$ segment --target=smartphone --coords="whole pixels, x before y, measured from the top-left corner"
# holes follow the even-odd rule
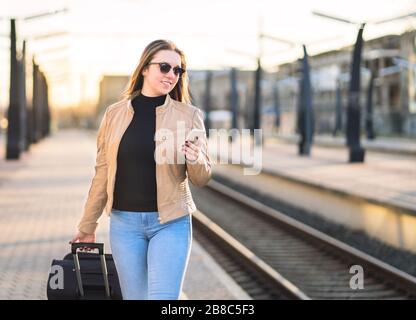
[[[186,138],[187,141],[195,142],[204,138],[205,136],[205,130],[201,129],[199,129],[193,128],[188,134]]]

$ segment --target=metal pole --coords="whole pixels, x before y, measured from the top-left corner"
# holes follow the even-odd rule
[[[236,137],[236,131],[238,128],[238,101],[237,80],[237,69],[235,68],[231,68],[230,75],[230,101],[232,116],[232,123],[231,125],[232,129],[236,129],[232,130],[232,134],[230,137],[230,142],[235,141]]]
[[[364,162],[365,151],[360,144],[360,73],[361,57],[363,41],[362,36],[365,24],[362,24],[359,30],[354,48],[351,69],[351,74],[349,90],[347,112],[347,119],[346,138],[349,149],[349,162]]]
[[[336,135],[338,131],[342,131],[342,100],[341,87],[341,83],[338,79],[336,87],[336,92],[335,111],[335,127],[333,132],[333,136],[337,136]]]
[[[254,134],[254,130],[256,129],[260,129],[261,127],[261,84],[262,76],[261,61],[259,57],[257,60],[257,68],[255,74],[255,83],[254,102],[254,106],[253,125],[253,129],[252,133]],[[259,141],[256,139],[255,143],[258,145]]]
[[[276,83],[273,87],[273,98],[275,114],[276,114],[275,121],[275,125],[278,129],[280,126],[281,114],[280,107],[279,90],[277,85]]]
[[[366,123],[366,131],[367,139],[371,140],[375,139],[374,129],[373,122],[373,93],[374,81],[375,75],[373,69],[371,72],[371,78],[370,78],[368,90],[367,94],[366,115],[366,119],[365,117]]]
[[[206,72],[205,87],[204,106],[206,118],[205,116],[205,127],[207,135],[208,138],[209,136],[209,130],[211,127],[210,115],[211,109],[211,92],[212,78],[212,74],[211,70]]]
[[[19,82],[18,78],[19,68],[17,57],[16,40],[16,30],[15,19],[11,19],[10,22],[11,29],[10,34],[11,45],[10,54],[10,85],[9,108],[7,114],[8,121],[7,136],[6,160],[19,159],[21,150],[20,140],[21,136],[20,132],[21,128],[20,117],[19,90],[18,92]]]
[[[47,122],[46,124],[47,119],[46,112],[47,105],[45,104],[47,103],[46,98],[46,80],[43,72],[40,72],[41,94],[40,92],[41,100],[41,129],[40,127],[41,133],[41,138],[43,139],[46,135],[46,130]]]
[[[300,93],[300,113],[299,117],[300,131],[301,139],[299,143],[299,155],[310,155],[310,150],[313,139],[313,119],[312,100],[311,85],[310,74],[310,70],[307,51],[305,45],[303,45],[304,56],[302,60],[302,75]]]
[[[27,122],[28,116],[27,108],[26,85],[26,65],[25,67],[26,59],[26,41],[23,41],[22,54],[21,60],[19,62],[19,89],[18,87],[19,94],[20,110],[21,138],[20,138],[22,145],[22,150],[26,151],[29,149],[28,130]]]
[[[237,81],[237,72],[236,68],[231,68],[230,77],[231,85],[230,100],[232,115],[232,128],[234,129],[238,129],[238,102]]]
[[[40,127],[41,129],[40,104],[41,99],[40,94],[40,86],[41,86],[40,82],[39,67],[38,67],[33,58],[32,62],[33,66],[33,100],[32,104],[33,122],[33,140],[36,144],[41,138],[41,136]]]
[[[46,130],[45,132],[47,137],[50,133],[51,119],[51,115],[49,101],[49,93],[48,84],[46,76],[45,77],[45,101],[46,119]]]

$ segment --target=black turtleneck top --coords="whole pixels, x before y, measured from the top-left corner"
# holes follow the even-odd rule
[[[156,166],[154,158],[155,143],[154,138],[156,122],[156,107],[164,104],[167,95],[155,97],[148,97],[141,94],[132,100],[132,104],[134,111],[134,115],[120,142],[117,157],[117,163],[116,178],[114,190],[113,208],[124,211],[146,212],[157,211]]]

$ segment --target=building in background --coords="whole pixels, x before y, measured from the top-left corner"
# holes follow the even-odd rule
[[[372,72],[375,76],[373,93],[374,125],[376,134],[415,137],[416,131],[416,31],[410,31],[400,35],[389,35],[366,41],[363,51],[361,90],[362,129],[365,124],[365,112],[368,87]],[[315,119],[315,133],[320,134],[331,134],[335,128],[337,86],[340,90],[341,100],[342,119],[345,128],[348,89],[353,46],[340,49],[321,53],[310,57],[313,104]],[[299,79],[299,61],[294,61],[278,66],[278,71],[273,73],[263,72],[261,87],[262,100],[261,121],[263,132],[266,137],[274,133],[276,110],[280,112],[279,132],[283,134],[294,134],[296,130],[296,112],[298,101]],[[210,119],[212,128],[231,128],[231,118],[230,95],[231,87],[230,70],[210,70],[212,74]],[[238,114],[238,128],[249,128],[253,118],[254,90],[254,71],[237,70]],[[121,94],[126,87],[129,77],[107,75],[102,78],[97,112],[97,125],[106,107],[122,98]],[[189,70],[189,75],[192,103],[205,112],[205,102],[207,70]]]
[[[389,35],[366,41],[363,50],[361,93],[362,126],[364,126],[367,94],[372,71],[375,77],[373,94],[374,116],[373,114],[375,132],[382,135],[409,136],[416,136],[416,45],[416,31],[410,31],[400,35]],[[313,106],[315,110],[315,125],[316,133],[326,134],[333,131],[335,124],[336,87],[340,85],[344,124],[346,119],[346,111],[352,47],[341,48],[343,49],[326,52],[310,57],[311,72],[313,93]],[[298,65],[296,61],[278,66],[277,81],[281,106],[283,133],[294,133],[295,118],[294,113],[298,95]]]
[[[123,92],[126,88],[130,77],[126,75],[104,75],[100,81],[99,90],[99,98],[96,110],[96,127],[98,128],[104,113],[107,107],[123,98],[122,95]]]

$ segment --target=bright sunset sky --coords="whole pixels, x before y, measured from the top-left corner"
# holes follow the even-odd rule
[[[354,43],[357,27],[313,16],[311,11],[315,10],[357,21],[379,20],[416,11],[416,1],[404,0],[294,0],[287,1],[269,0],[213,0],[209,1],[187,0],[168,1],[162,0],[0,0],[0,54],[0,108],[6,108],[8,101],[9,75],[9,17],[14,16],[20,18],[38,13],[67,7],[69,12],[39,19],[17,22],[19,37],[28,39],[28,54],[35,54],[38,62],[47,75],[51,85],[50,98],[54,107],[75,105],[82,101],[95,104],[99,79],[104,74],[131,74],[145,46],[153,40],[160,38],[172,39],[187,54],[189,69],[212,68],[219,69],[233,66],[246,69],[254,69],[254,59],[230,51],[234,50],[254,55],[258,53],[257,33],[259,26],[259,17],[263,17],[262,29],[264,33],[299,43],[328,39],[323,43],[309,45],[310,54]],[[270,68],[281,62],[300,57],[300,49],[281,52],[287,48],[284,44],[264,40],[264,67]],[[398,22],[366,27],[365,38],[372,38],[389,33],[399,33],[416,26],[416,16]],[[35,39],[36,36],[59,32],[66,32],[59,36]]]

